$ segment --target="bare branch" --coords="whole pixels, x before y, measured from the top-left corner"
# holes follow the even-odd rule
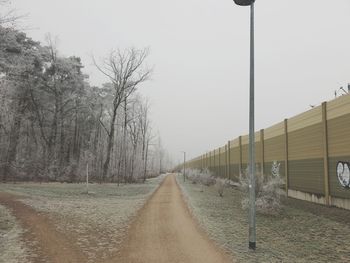
[[[109,137],[110,137],[110,131],[108,131],[108,130],[100,118],[99,121],[99,122],[106,132]]]

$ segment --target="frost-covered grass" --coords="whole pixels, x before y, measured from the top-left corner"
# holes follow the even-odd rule
[[[147,180],[144,184],[136,184],[120,185],[119,187],[115,184],[89,184],[89,194],[86,194],[86,189],[84,184],[47,183],[43,184],[37,184],[31,183],[27,184],[0,184],[0,191],[5,191],[25,196],[22,201],[36,209],[38,211],[47,213],[51,219],[55,222],[55,227],[74,241],[88,257],[90,262],[107,258],[118,251],[119,245],[125,236],[131,219],[154,191],[163,179],[163,176],[156,178]]]
[[[278,214],[257,214],[257,250],[253,252],[248,252],[248,212],[242,209],[241,202],[244,194],[236,188],[226,188],[224,196],[220,198],[215,187],[204,187],[188,182],[184,183],[180,174],[177,180],[192,211],[199,223],[212,239],[233,255],[237,262],[349,262],[350,256],[350,211],[335,208],[331,208],[293,199],[283,199],[283,210]]]
[[[21,239],[21,235],[23,234],[23,230],[20,226],[16,220],[11,214],[4,206],[0,205],[0,263],[15,263],[28,262],[28,252],[24,243]]]

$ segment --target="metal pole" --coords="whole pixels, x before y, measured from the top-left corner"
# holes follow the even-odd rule
[[[254,115],[254,54],[254,3],[252,3],[251,6],[250,36],[250,89],[249,122],[249,173],[250,179],[249,190],[249,202],[250,206],[249,213],[249,249],[255,250],[256,246],[256,223],[255,192],[255,138]]]
[[[184,183],[185,181],[185,176],[186,178],[185,173],[186,165],[185,167],[186,159],[186,152],[183,152],[184,156],[183,171]]]
[[[89,164],[87,161],[86,172],[86,193],[88,194],[89,193],[89,189],[88,184],[89,186]]]

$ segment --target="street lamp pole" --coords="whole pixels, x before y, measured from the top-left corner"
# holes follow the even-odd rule
[[[246,6],[250,6],[251,11],[250,24],[250,85],[249,124],[249,175],[250,179],[249,186],[249,249],[256,250],[256,215],[255,198],[256,200],[255,191],[255,187],[256,183],[255,176],[255,126],[254,128],[255,120],[254,115],[255,111],[254,107],[255,99],[254,101],[255,75],[255,70],[254,47],[254,4],[255,0],[233,0],[237,5]]]
[[[255,250],[256,246],[256,215],[255,198],[256,200],[255,191],[255,137],[255,96],[254,92],[255,84],[255,73],[254,34],[254,2],[251,5],[251,15],[250,52],[250,94],[249,127],[249,170],[250,178],[250,201],[249,224],[249,248]]]
[[[185,176],[186,178],[185,174],[186,170],[185,171],[186,167],[186,153],[187,152],[183,151],[184,156],[183,167],[183,178],[185,183]]]

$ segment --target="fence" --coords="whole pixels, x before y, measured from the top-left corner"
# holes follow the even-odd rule
[[[350,95],[345,95],[330,101],[301,114],[276,124],[271,127],[258,131],[255,135],[256,161],[258,169],[263,174],[271,173],[272,163],[278,163],[280,170],[280,175],[285,178],[287,196],[328,205],[332,205],[344,208],[350,209],[350,170]],[[225,145],[202,155],[186,163],[186,167],[199,169],[208,168],[217,176],[238,180],[239,174],[243,173],[248,164],[248,135],[229,141]]]

